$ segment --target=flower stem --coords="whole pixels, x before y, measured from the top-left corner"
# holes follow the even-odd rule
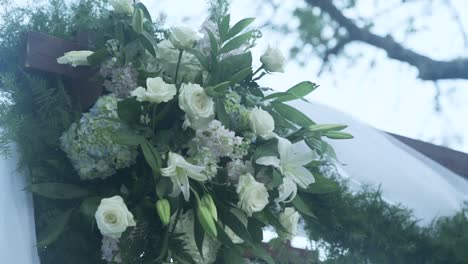
[[[177,87],[178,75],[180,66],[183,53],[183,50],[180,50],[179,53],[178,61],[177,63],[175,75],[174,79],[174,83]]]
[[[259,67],[252,75],[253,76],[254,76],[263,69],[264,69],[264,65],[262,64],[263,65]]]

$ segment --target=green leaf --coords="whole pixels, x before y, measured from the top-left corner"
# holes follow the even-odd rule
[[[254,218],[250,218],[248,222],[247,228],[252,237],[254,242],[257,243],[258,243],[262,242],[263,238],[263,229],[262,229],[264,225],[258,220]]]
[[[142,144],[145,140],[146,139],[142,136],[134,133],[129,132],[131,131],[122,132],[124,131],[119,131],[112,135],[112,140],[117,144],[123,145],[136,146]]]
[[[218,207],[219,218],[221,222],[228,226],[233,232],[245,241],[250,242],[254,241],[247,229],[244,225],[239,219],[239,218],[232,213],[226,208],[222,206]]]
[[[244,264],[247,262],[246,261],[241,253],[236,248],[226,247],[223,250],[223,263],[228,264]]]
[[[339,187],[337,183],[330,179],[329,179],[322,175],[318,173],[314,173],[315,183],[309,185],[307,189],[300,189],[301,191],[313,194],[320,194],[329,193],[337,191]]]
[[[216,99],[215,102],[216,117],[226,128],[230,128],[230,119],[226,111],[223,100],[219,99]]]
[[[321,144],[322,146],[321,151],[322,153],[327,155],[335,159],[337,159],[336,153],[331,145],[324,141],[323,140]]]
[[[172,192],[172,183],[169,177],[161,177],[159,181],[156,186],[156,193],[159,198],[162,199],[166,197]]]
[[[198,217],[194,217],[194,236],[196,244],[198,251],[203,258],[203,243],[205,235],[204,229],[203,228],[198,219]]]
[[[350,139],[355,138],[350,134],[345,132],[339,131],[330,131],[326,133],[325,136],[331,139]]]
[[[88,63],[92,66],[96,66],[99,65],[109,57],[109,55],[106,48],[103,48],[98,50],[91,55],[87,57],[87,59]]]
[[[308,130],[311,132],[320,132],[337,131],[342,130],[348,127],[346,125],[334,124],[317,124],[315,125],[310,126]]]
[[[225,16],[224,16],[218,26],[218,28],[220,35],[222,41],[225,41],[229,30],[230,20],[230,15],[229,14]]]
[[[252,36],[253,32],[251,31],[244,33],[232,39],[225,44],[224,45],[219,52],[220,53],[226,53],[236,49],[240,47],[245,43],[252,38]]]
[[[155,48],[157,45],[156,41],[154,39],[149,33],[143,30],[142,34],[141,35],[142,44],[143,46],[151,55],[156,56],[156,52]]]
[[[227,90],[231,84],[230,82],[223,82],[211,87],[205,88],[211,90],[218,94],[222,95],[226,94]]]
[[[259,246],[256,245],[252,247],[251,250],[253,254],[261,258],[269,264],[275,264],[275,262],[273,258],[268,253],[261,245]]]
[[[230,81],[235,74],[249,67],[251,67],[252,63],[252,56],[251,52],[245,52],[247,53],[238,54],[240,55],[229,56],[225,58],[219,62],[219,69],[220,75],[221,73],[220,79],[218,82],[226,81]]]
[[[148,21],[152,23],[152,18],[149,11],[148,10],[144,4],[140,2],[139,2],[134,5],[134,6],[139,9],[141,9],[144,15]]]
[[[282,116],[293,123],[294,123],[302,127],[311,127],[309,126],[316,124],[311,120],[304,114],[298,110],[286,104],[284,104],[280,102],[272,102],[272,107]]]
[[[147,141],[145,141],[145,142],[141,144],[142,151],[145,159],[149,166],[152,168],[153,172],[155,172],[159,173],[161,168],[162,164],[161,158],[159,152]]]
[[[81,202],[80,210],[82,213],[89,217],[94,218],[96,212],[101,200],[101,198],[97,196],[93,197],[86,198],[82,203]]]
[[[237,73],[233,75],[230,81],[231,84],[234,85],[241,82],[243,80],[252,74],[252,69],[249,65],[249,67],[245,68]]]
[[[142,10],[138,8],[134,10],[132,21],[132,27],[134,31],[138,34],[141,34],[143,31],[143,22],[144,14]]]
[[[196,57],[205,70],[209,70],[209,61],[207,57],[201,52],[199,50],[193,49],[187,49],[189,50],[185,50]]]
[[[42,248],[46,247],[56,241],[64,231],[67,224],[73,211],[73,209],[69,209],[57,217],[50,219],[49,223],[44,230],[44,231],[39,233],[37,247]]]
[[[137,98],[129,98],[118,102],[117,107],[117,111],[119,118],[119,119],[128,124],[134,124],[139,123],[141,115],[141,110],[140,103],[135,99]]]
[[[309,206],[308,206],[300,196],[298,193],[292,202],[292,203],[297,210],[303,214],[304,214],[311,217],[316,218]]]
[[[322,143],[323,141],[319,138],[313,137],[309,137],[305,139],[305,143],[313,150],[317,150],[321,152],[322,148]]]
[[[234,37],[252,23],[255,19],[256,18],[245,18],[236,23],[229,31],[225,38],[225,40],[227,40]]]
[[[211,49],[211,53],[212,57],[216,57],[218,53],[219,47],[218,41],[216,37],[212,31],[207,28],[206,30],[207,30],[209,37]]]
[[[277,98],[275,101],[278,102],[285,102],[293,100],[300,99],[304,97],[313,91],[319,86],[309,81],[304,81],[296,85],[284,92],[275,93],[265,97],[263,100],[267,100]]]
[[[33,184],[29,187],[32,192],[37,195],[52,199],[75,199],[85,197],[89,195],[88,190],[76,185],[60,183],[39,183],[37,184]]]
[[[269,185],[270,188],[275,188],[280,186],[283,182],[283,178],[281,174],[275,169],[273,169],[272,177],[272,181]]]

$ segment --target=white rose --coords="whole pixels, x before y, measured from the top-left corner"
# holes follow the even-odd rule
[[[250,111],[249,120],[250,127],[254,133],[255,132],[258,135],[266,139],[273,137],[273,133],[275,126],[274,120],[272,116],[266,111],[265,111],[260,108],[256,107]]]
[[[269,46],[265,52],[261,57],[260,60],[263,64],[265,69],[270,72],[284,72],[285,60],[285,59],[281,51],[277,48],[272,48]]]
[[[237,188],[237,192],[239,195],[239,201],[237,206],[245,212],[248,216],[252,216],[253,213],[262,211],[269,202],[268,198],[269,196],[268,192],[264,184],[257,182],[254,178],[251,173],[247,173],[240,176]]]
[[[89,65],[89,63],[87,59],[87,57],[93,54],[95,52],[87,50],[83,50],[81,51],[73,51],[67,52],[61,57],[57,58],[57,63],[62,64],[69,64],[74,67],[79,66],[85,66]]]
[[[134,12],[134,8],[132,4],[133,1],[129,0],[110,0],[110,4],[111,4],[115,12],[118,13],[132,15]]]
[[[192,48],[194,44],[199,38],[198,33],[190,28],[186,27],[177,27],[173,29],[169,39],[176,49],[183,50]]]
[[[114,196],[114,197],[102,199],[100,204],[95,214],[97,225],[102,235],[107,236],[113,238],[120,238],[123,232],[130,226],[136,226],[132,213],[128,210],[123,200],[120,196]]]
[[[293,208],[292,207],[289,207],[285,208],[284,212],[279,215],[279,220],[282,225],[288,232],[287,234],[281,234],[281,236],[285,239],[292,239],[297,233],[298,223],[300,216],[298,212]]]
[[[146,82],[147,86],[147,89],[140,87],[131,92],[131,96],[136,96],[137,100],[141,102],[151,102],[156,103],[167,102],[174,98],[177,92],[176,85],[166,83],[161,77],[157,77],[155,78],[147,78]]]
[[[179,106],[186,114],[187,120],[191,127],[195,129],[199,129],[207,127],[210,122],[214,119],[214,102],[212,98],[208,96],[202,87],[197,84],[187,83],[189,84],[183,84],[180,90],[179,99]]]

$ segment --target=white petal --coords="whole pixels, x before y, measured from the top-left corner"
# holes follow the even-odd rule
[[[195,180],[200,181],[205,181],[207,180],[207,176],[201,173],[205,168],[202,166],[197,166],[189,163],[184,160],[185,161],[181,163],[180,162],[179,167],[185,170],[188,176]]]
[[[285,177],[289,177],[301,187],[305,189],[306,188],[311,184],[315,182],[315,179],[312,173],[307,169],[304,167],[300,166],[298,167],[292,168],[288,168],[285,172]]]
[[[256,163],[260,165],[269,166],[273,166],[277,168],[280,166],[280,161],[277,157],[271,156],[265,156],[267,157],[262,157],[256,160]]]
[[[179,186],[180,190],[181,190],[185,200],[188,201],[190,196],[190,192],[189,181],[187,175],[185,171],[181,171],[176,177],[170,178],[173,179],[174,184]]]
[[[278,198],[275,199],[275,202],[283,202],[287,203],[293,200],[297,194],[297,186],[295,182],[289,178],[285,177],[282,184],[278,187],[279,194]]]
[[[289,165],[298,166],[303,166],[308,164],[314,160],[317,159],[317,154],[313,151],[309,150],[311,151],[299,152],[295,152],[293,151],[289,157],[289,160],[287,161],[283,161],[285,162]]]
[[[161,169],[161,173],[162,175],[167,177],[171,177],[175,176],[177,172],[176,171],[176,167],[172,165],[173,166],[166,167],[168,168],[163,168]]]
[[[283,161],[287,161],[292,153],[292,143],[288,140],[284,138],[280,137],[278,137],[278,150],[280,157],[281,160]]]

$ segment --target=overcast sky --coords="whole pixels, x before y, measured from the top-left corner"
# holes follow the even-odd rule
[[[284,90],[303,80],[310,80],[322,86],[310,96],[311,100],[334,107],[350,114],[380,129],[415,138],[442,143],[445,137],[451,139],[450,147],[468,152],[468,81],[439,81],[441,97],[442,114],[437,114],[434,110],[434,100],[436,91],[434,83],[418,81],[415,68],[402,63],[387,59],[384,52],[363,44],[355,44],[348,47],[347,52],[351,54],[362,54],[362,58],[351,66],[347,60],[343,59],[334,64],[334,73],[326,73],[317,78],[317,70],[321,65],[319,60],[313,58],[305,68],[292,61],[288,63],[286,73],[271,75],[262,80],[263,84],[278,90]],[[379,2],[378,9],[390,8],[391,12],[374,19],[375,32],[384,34],[391,31],[396,39],[403,42],[409,47],[435,58],[446,59],[468,56],[468,50],[465,46],[458,26],[452,17],[453,11],[442,4],[446,0],[434,0],[435,4],[431,10],[420,4],[428,1],[417,1],[401,9],[392,9],[393,4],[402,0],[391,0],[387,1],[362,1],[357,12],[346,15],[368,17],[376,14],[374,2]],[[186,25],[198,28],[207,15],[207,0],[142,0],[154,15],[164,11],[168,16],[166,25]],[[268,19],[271,9],[264,5],[262,0],[233,0],[231,5],[232,21],[254,16],[258,18],[257,25],[261,25],[263,20]],[[286,53],[295,39],[264,30],[264,35],[254,50],[254,55],[257,59],[268,44],[277,45]],[[276,23],[298,23],[289,16],[295,7],[304,5],[302,0],[282,1],[281,10],[275,18]],[[404,39],[404,27],[399,26],[406,17],[416,14],[416,24],[424,30]],[[468,29],[468,0],[452,0],[454,8],[460,13],[462,24]],[[466,142],[456,142],[455,137],[463,137]],[[371,67],[371,60],[376,63]],[[426,16],[428,12],[433,14]]]

